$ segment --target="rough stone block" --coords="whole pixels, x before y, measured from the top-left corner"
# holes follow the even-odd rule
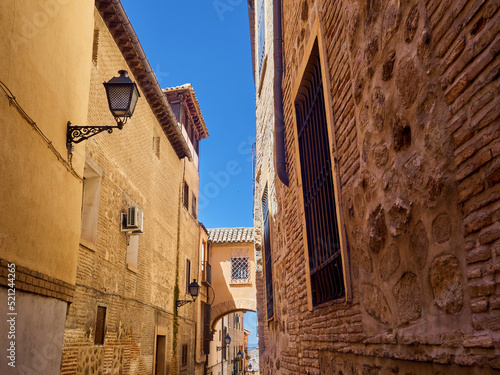
[[[430,282],[434,296],[434,301],[442,311],[448,314],[454,314],[459,312],[462,310],[463,302],[463,297],[462,276],[459,261],[454,255],[443,255],[434,259],[430,268]]]
[[[476,347],[489,348],[493,347],[493,341],[491,335],[482,335],[480,336],[467,336],[464,338],[463,345],[464,347],[471,348]]]
[[[500,238],[500,222],[497,222],[490,226],[490,227],[483,229],[480,233],[479,237],[479,241],[482,245],[491,243],[492,242]]]
[[[488,247],[484,246],[472,250],[468,252],[467,257],[467,263],[470,264],[481,262],[488,260],[491,258],[491,249]]]
[[[429,241],[425,227],[422,221],[419,221],[416,225],[411,235],[410,240],[409,247],[412,258],[419,268],[421,269],[425,266],[428,254],[429,248]]]

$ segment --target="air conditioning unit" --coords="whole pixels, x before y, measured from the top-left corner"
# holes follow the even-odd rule
[[[126,232],[131,235],[136,234],[143,234],[143,216],[144,218],[143,212],[138,206],[134,206],[128,208],[127,214],[123,213],[121,215],[121,231]]]

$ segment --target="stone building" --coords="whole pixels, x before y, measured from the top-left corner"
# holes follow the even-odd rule
[[[72,163],[68,160],[66,145],[66,122],[86,123],[89,91],[93,27],[93,3],[86,1],[26,1],[2,1],[0,7],[0,142],[0,203],[2,210],[0,221],[0,294],[2,317],[0,325],[1,345],[0,372],[4,374],[18,373],[60,374],[63,337],[68,303],[72,303],[74,296],[80,227],[82,178],[84,166],[83,152],[74,155]],[[82,55],[90,57],[82,60]]]
[[[238,351],[245,352],[244,313],[248,311],[256,311],[255,264],[253,233],[253,228],[213,228],[208,230],[209,250],[209,257],[212,268],[212,284],[215,294],[211,302],[210,324],[213,334],[213,340],[210,345],[210,354],[208,358],[208,374],[227,374],[238,373],[243,370],[242,362],[236,360]],[[227,348],[223,340],[227,332],[231,337],[231,342]]]
[[[199,141],[209,135],[193,89],[190,85],[164,90],[160,88],[120,2],[96,1],[93,15],[92,48],[87,55],[89,61],[90,83],[87,124],[101,127],[114,121],[108,109],[103,83],[114,76],[118,70],[127,70],[138,86],[140,97],[132,117],[121,130],[96,135],[85,142],[75,145],[75,155],[84,155],[82,220],[74,299],[67,312],[61,374],[99,374],[112,373],[135,374],[203,374],[206,360],[200,341],[193,340],[200,332],[202,303],[208,302],[205,286],[194,304],[189,293],[189,284],[195,280],[200,281],[200,253],[206,233],[198,221],[197,203],[199,184],[197,156]],[[137,226],[131,231],[130,218],[135,218]]]
[[[255,179],[255,233],[260,362],[261,374],[356,374],[360,373],[465,374],[492,373],[500,368],[500,296],[499,292],[500,206],[500,147],[498,63],[500,13],[497,1],[367,1],[293,0],[287,1],[249,0],[257,115],[257,161]]]

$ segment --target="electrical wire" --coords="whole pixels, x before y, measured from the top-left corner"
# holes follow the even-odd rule
[[[6,84],[0,81],[0,88],[5,94],[9,101],[9,106],[14,106],[19,113],[27,123],[31,126],[47,145],[48,147],[68,171],[75,177],[83,183],[83,177],[78,174],[73,167],[71,161],[71,157],[68,158],[68,161],[64,159],[62,155],[59,153],[50,140],[42,131],[38,126],[35,121],[31,118],[18,102],[13,94]]]

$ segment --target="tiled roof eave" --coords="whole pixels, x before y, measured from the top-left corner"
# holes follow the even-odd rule
[[[164,91],[166,95],[173,93],[187,93],[186,98],[187,104],[192,116],[198,119],[195,124],[198,132],[200,135],[200,139],[204,139],[208,137],[209,133],[204,119],[201,112],[200,106],[198,101],[193,87],[189,83],[184,85],[170,88],[166,88]]]
[[[226,243],[253,243],[254,239],[253,228],[243,227],[236,228],[218,228],[208,229],[209,239],[212,243],[217,243],[221,244]]]

